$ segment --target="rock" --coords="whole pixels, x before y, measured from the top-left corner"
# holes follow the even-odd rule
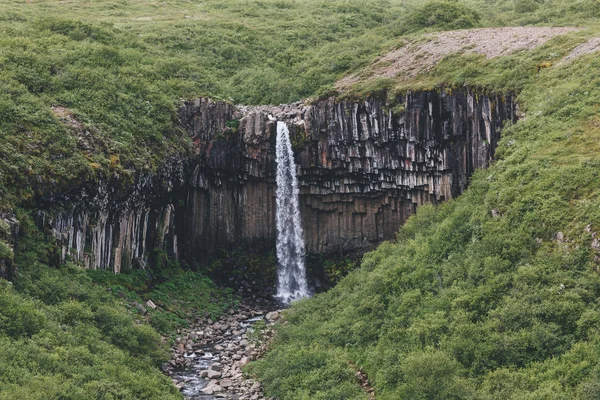
[[[142,304],[136,303],[136,307],[140,314],[145,315],[147,314],[147,310],[146,309]]]
[[[274,155],[271,143],[276,121],[285,121],[292,136],[301,135],[303,141],[294,149],[299,165],[299,176],[307,252],[312,254],[366,249],[383,240],[394,238],[397,231],[417,205],[445,200],[457,196],[466,188],[470,175],[475,169],[487,166],[492,159],[504,120],[516,121],[516,106],[511,97],[491,96],[462,89],[451,93],[437,90],[408,92],[391,101],[399,106],[396,112],[385,97],[378,96],[366,97],[357,102],[349,100],[323,99],[306,105],[301,103],[277,106],[233,106],[203,98],[189,101],[180,109],[179,118],[192,139],[199,162],[190,182],[197,191],[191,198],[189,220],[197,222],[186,239],[188,244],[205,243],[205,248],[195,250],[200,257],[228,243],[258,239],[275,241],[274,231],[268,222],[274,220],[273,205],[263,201],[275,184],[268,179],[274,169]],[[227,129],[227,121],[239,121],[236,140],[215,143],[214,138]],[[386,210],[386,225],[376,223],[383,206]],[[249,278],[241,278],[239,287],[248,287]],[[209,220],[200,217],[206,213],[218,216]],[[365,224],[354,221],[358,212]],[[220,171],[217,180],[214,171]]]
[[[278,311],[275,311],[267,313],[266,318],[269,321],[273,321],[277,320],[280,316],[280,315]]]
[[[222,373],[211,369],[207,371],[207,377],[210,379],[215,379],[221,377]]]
[[[219,380],[219,385],[224,388],[226,389],[232,386],[233,384],[233,382],[229,379],[224,379],[220,381]]]

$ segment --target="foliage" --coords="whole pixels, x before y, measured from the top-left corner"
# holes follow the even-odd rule
[[[427,28],[434,28],[437,30],[448,30],[472,28],[478,24],[480,20],[480,14],[461,3],[449,1],[439,1],[435,0],[420,4],[408,14],[403,26],[404,33],[414,31],[418,31]]]
[[[200,317],[210,317],[216,319],[226,310],[236,305],[238,300],[233,296],[231,289],[217,288],[209,278],[197,272],[185,271],[179,268],[173,268],[167,271],[163,270],[158,273],[148,270],[133,270],[116,275],[106,271],[88,271],[94,283],[108,287],[113,294],[127,301],[127,305],[133,313],[139,313],[136,305],[142,305],[148,313],[146,317],[151,325],[164,335],[173,335],[177,328],[187,326],[188,321]],[[149,299],[159,307],[153,309],[145,304]]]
[[[103,288],[93,285],[85,272],[70,264],[57,270],[37,263],[33,265],[20,265],[20,277],[14,286],[5,280],[0,279],[0,399],[56,399],[60,398],[79,399],[99,398],[146,399],[175,399],[180,398],[170,381],[155,367],[167,359],[168,354],[156,332],[147,325],[136,323],[130,313]]]
[[[339,260],[327,259],[322,261],[322,267],[324,271],[329,285],[332,286],[338,283],[342,278],[355,269],[359,266],[359,262],[355,260],[347,259]]]
[[[277,260],[274,251],[267,252],[256,249],[253,251],[241,247],[227,251],[221,249],[208,265],[200,267],[200,270],[207,274],[216,282],[227,286],[239,291],[246,291],[252,287],[252,294],[271,294],[276,285]]]

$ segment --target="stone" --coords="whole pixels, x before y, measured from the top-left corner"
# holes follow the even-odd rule
[[[136,303],[136,307],[140,314],[145,315],[147,314],[147,310],[142,304]]]
[[[215,379],[221,377],[222,373],[211,369],[207,371],[207,375],[206,376],[210,379]]]
[[[517,120],[516,105],[511,97],[493,96],[462,89],[451,93],[438,90],[409,92],[394,99],[400,111],[396,111],[385,97],[367,97],[358,102],[328,98],[308,104],[299,103],[277,106],[234,106],[204,98],[186,102],[180,110],[179,119],[192,138],[199,161],[193,175],[188,220],[193,222],[186,239],[189,249],[195,243],[203,243],[205,248],[195,248],[196,256],[203,257],[228,243],[274,242],[276,233],[273,224],[273,202],[275,159],[272,141],[277,120],[286,122],[292,136],[302,138],[294,150],[299,166],[300,198],[307,252],[313,254],[361,251],[387,239],[393,239],[398,229],[421,203],[435,203],[455,197],[465,189],[473,170],[487,166],[493,156],[504,120]],[[227,129],[227,121],[238,120],[237,140],[215,142],[214,137]],[[210,220],[202,215],[215,215]]]
[[[233,382],[229,379],[224,379],[219,382],[219,384],[220,386],[226,389],[232,386],[233,384]]]
[[[274,321],[278,319],[279,319],[280,315],[278,311],[275,311],[267,313],[266,318],[266,319],[270,321]]]

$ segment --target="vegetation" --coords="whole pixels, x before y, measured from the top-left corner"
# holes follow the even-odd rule
[[[207,276],[178,268],[169,270],[169,277],[161,280],[151,270],[135,270],[116,275],[103,271],[89,271],[93,282],[106,287],[120,298],[125,299],[127,307],[135,314],[142,314],[140,318],[144,317],[156,330],[165,335],[174,335],[177,328],[188,326],[188,321],[198,318],[209,317],[216,319],[226,310],[237,304],[237,300],[232,294],[231,289],[218,289]],[[146,304],[150,300],[157,306],[156,310]]]
[[[119,275],[103,271],[86,271],[71,263],[54,268],[50,267],[53,247],[35,227],[32,221],[25,214],[20,216],[23,235],[15,260],[19,267],[19,276],[13,283],[0,279],[0,399],[157,399],[177,399],[182,398],[170,381],[157,367],[168,359],[169,351],[154,328],[167,335],[174,334],[175,328],[186,324],[188,319],[197,316],[218,316],[236,302],[230,291],[216,288],[211,281],[197,273],[183,272],[172,264],[166,280],[149,271],[133,271]],[[150,298],[159,306],[156,310],[146,306],[148,314],[138,307]]]
[[[592,399],[600,398],[600,310],[598,301],[600,294],[599,253],[595,238],[600,228],[599,142],[600,60],[593,54],[562,64],[539,69],[532,68],[543,59],[553,63],[578,36],[558,39],[534,52],[492,61],[456,56],[445,60],[431,75],[420,76],[421,82],[458,78],[467,84],[485,80],[521,89],[518,100],[525,117],[505,130],[496,155],[498,160],[489,169],[476,172],[466,193],[445,205],[421,207],[400,231],[396,243],[387,243],[365,256],[360,269],[352,272],[330,291],[294,305],[287,315],[289,323],[280,327],[277,339],[266,359],[253,365],[251,370],[263,378],[270,395],[283,399],[330,399],[367,398],[356,383],[352,387],[352,363],[366,371],[379,399]]]
[[[14,260],[19,266],[19,277],[12,283],[0,278],[0,399],[134,399],[176,399],[181,398],[170,382],[156,367],[168,359],[168,352],[156,331],[136,318],[105,287],[93,284],[87,272],[72,264],[56,268],[49,267],[49,247],[29,220],[22,218],[25,235]]]
[[[472,86],[484,91],[519,92],[519,103],[527,117],[506,130],[497,154],[499,161],[488,170],[476,174],[466,195],[440,207],[423,207],[400,232],[397,243],[383,245],[329,292],[293,306],[267,359],[251,366],[264,380],[271,395],[284,399],[365,399],[355,381],[354,364],[367,372],[381,399],[594,399],[600,397],[599,284],[595,236],[599,229],[598,145],[600,137],[598,59],[592,55],[557,66],[559,60],[580,42],[598,35],[598,0],[433,0],[310,0],[102,1],[4,0],[0,8],[0,212],[106,180],[125,191],[138,173],[156,171],[167,155],[189,151],[189,142],[177,126],[177,110],[182,99],[203,95],[244,103],[278,103],[331,94],[334,81],[349,72],[358,70],[383,51],[417,39],[422,32],[470,27],[541,24],[582,26],[587,29],[555,39],[535,50],[489,60],[481,56],[448,55],[435,69],[406,81],[394,79],[361,82],[350,95],[361,96],[379,91],[391,95],[407,89]],[[0,399],[165,399],[181,397],[157,367],[168,355],[155,328],[166,334],[185,323],[185,317],[217,314],[235,302],[230,292],[219,291],[201,274],[181,271],[158,254],[159,265],[152,272],[134,271],[119,276],[82,270],[76,265],[57,266],[55,250],[25,215],[20,215],[23,237],[16,252],[8,245],[6,227],[0,225],[0,258],[14,262],[20,272],[13,284],[0,279]],[[213,273],[225,265],[244,280],[272,267],[253,258],[247,267],[238,256],[212,264]],[[336,280],[353,266],[349,263],[329,265],[329,279]],[[144,315],[137,306],[150,298],[160,307]],[[238,122],[229,120],[227,133],[237,131]],[[299,131],[294,146],[303,146],[303,135]]]

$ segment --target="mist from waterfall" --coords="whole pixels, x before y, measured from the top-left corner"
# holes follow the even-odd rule
[[[276,181],[277,185],[276,194],[276,212],[277,242],[276,246],[278,263],[278,278],[277,297],[284,303],[289,303],[295,300],[310,296],[307,286],[304,255],[305,250],[299,205],[299,193],[295,162],[287,126],[284,122],[277,121],[276,154],[277,172]]]

